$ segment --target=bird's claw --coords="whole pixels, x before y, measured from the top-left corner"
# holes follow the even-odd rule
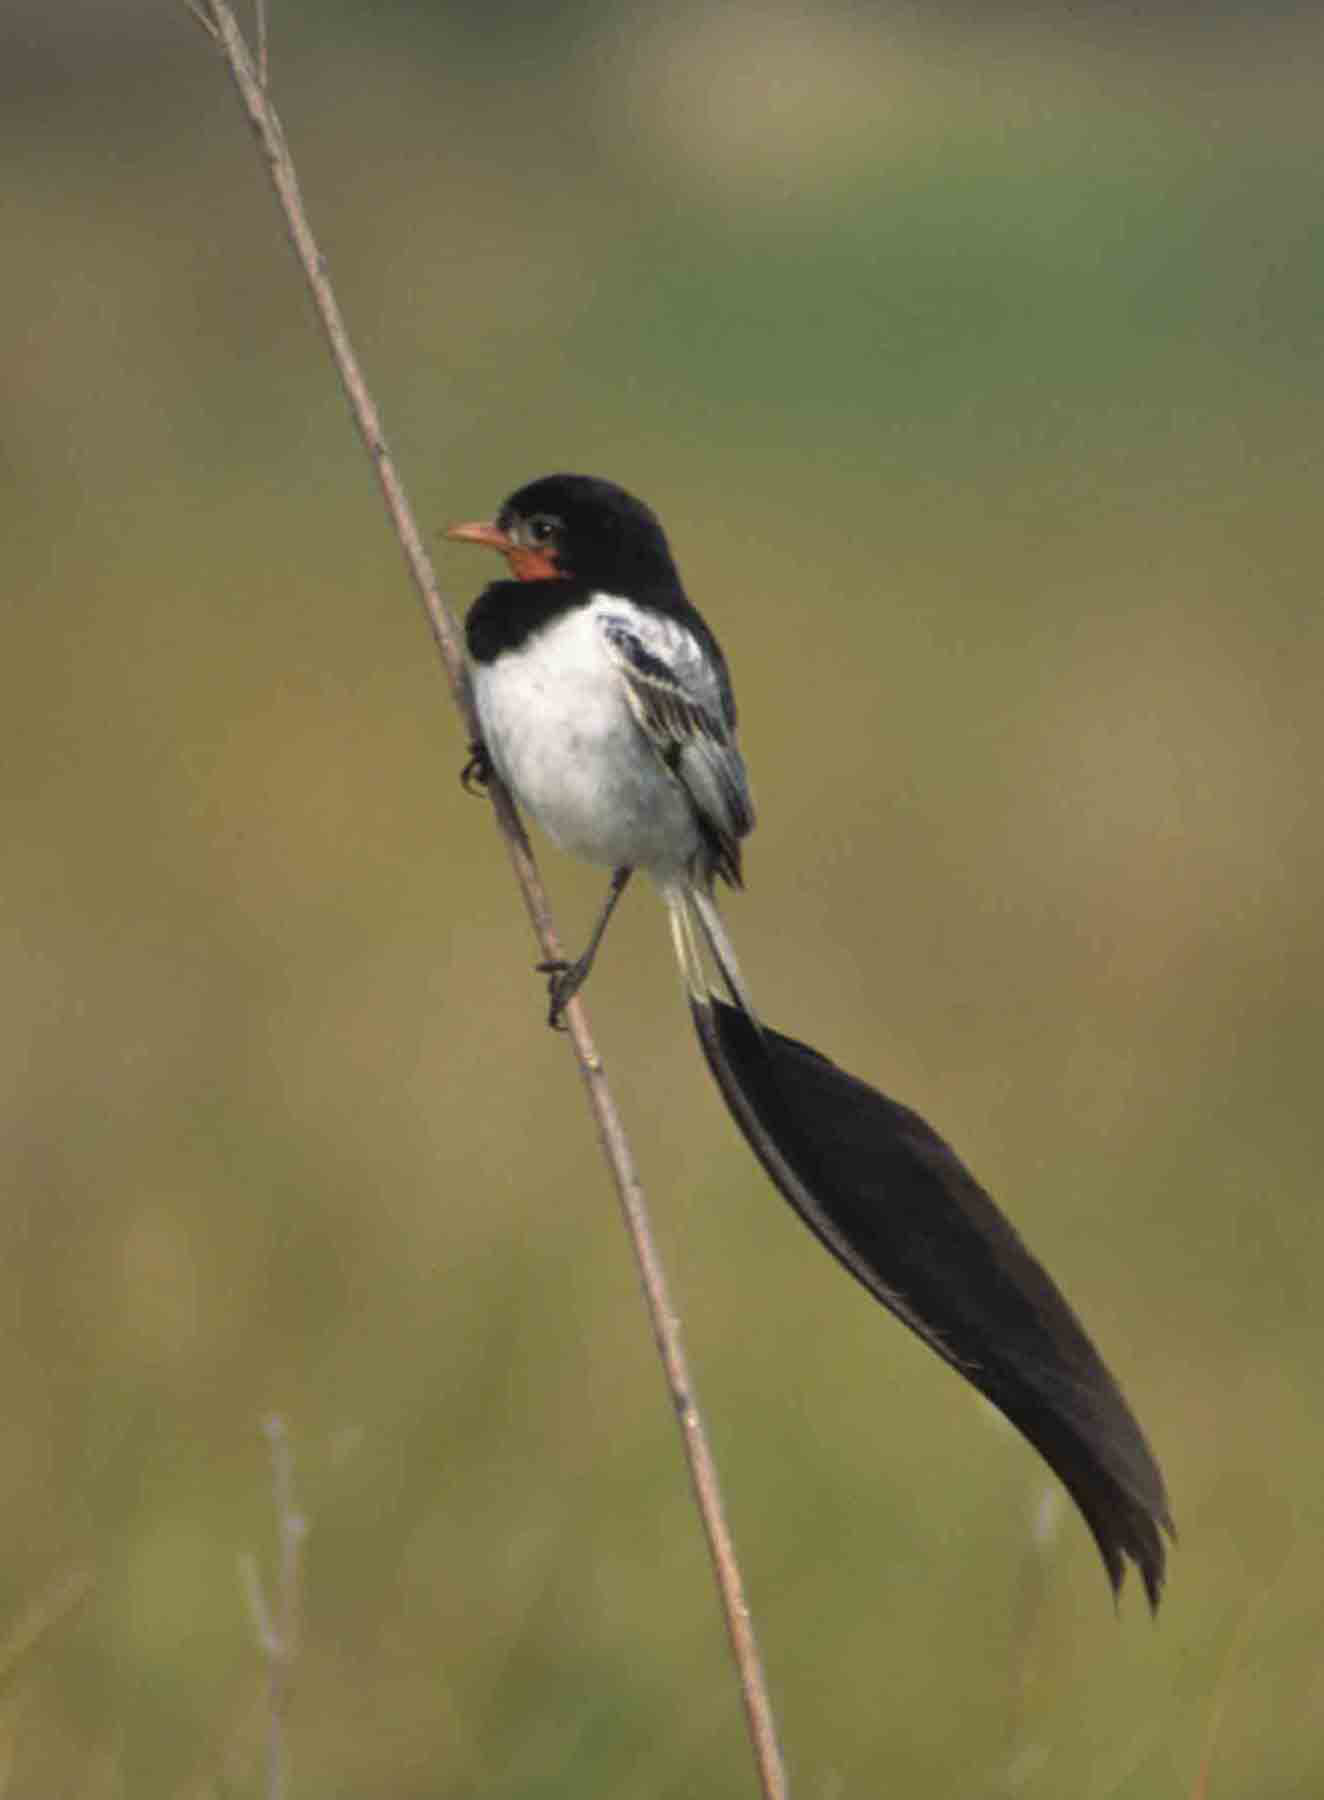
[[[485,745],[479,738],[469,744],[469,755],[460,775],[460,782],[466,793],[479,798],[484,793],[493,773],[493,764]]]
[[[548,992],[549,1006],[547,1023],[551,1029],[561,1031],[566,1029],[563,1017],[565,1007],[579,990],[588,974],[590,963],[582,958],[573,963],[563,959],[551,959],[535,965],[537,972],[548,976]]]

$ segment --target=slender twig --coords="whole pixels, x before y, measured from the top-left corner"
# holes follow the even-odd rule
[[[185,8],[198,24],[215,42],[220,43],[220,35],[211,19],[203,10],[198,0],[184,0]]]
[[[256,1640],[268,1667],[268,1800],[284,1800],[289,1788],[286,1728],[294,1665],[298,1654],[301,1556],[308,1525],[296,1502],[293,1477],[294,1455],[283,1419],[273,1414],[262,1425],[270,1453],[273,1500],[277,1527],[277,1558],[273,1606],[267,1601],[256,1556],[248,1551],[239,1558],[240,1574]]]
[[[579,997],[570,1002],[564,1015],[604,1154],[610,1169],[638,1265],[651,1325],[680,1426],[691,1479],[710,1554],[738,1674],[756,1766],[765,1800],[782,1800],[787,1791],[771,1703],[706,1429],[699,1411],[680,1332],[631,1151]],[[376,471],[389,514],[428,618],[458,710],[471,741],[479,734],[466,678],[461,634],[443,599],[356,357],[301,198],[294,166],[260,71],[225,0],[200,0],[204,13],[218,39],[263,155],[356,423]],[[494,776],[488,789],[527,911],[544,958],[558,961],[563,953],[529,844],[507,790]]]

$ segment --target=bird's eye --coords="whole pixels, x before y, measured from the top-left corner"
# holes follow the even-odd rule
[[[526,528],[527,537],[533,545],[546,545],[554,539],[559,529],[559,521],[548,515],[536,515],[528,520]]]

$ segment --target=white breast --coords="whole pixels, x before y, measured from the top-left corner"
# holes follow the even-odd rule
[[[663,883],[681,872],[700,848],[700,837],[689,798],[637,726],[628,706],[620,674],[601,634],[604,620],[633,611],[627,602],[596,594],[588,604],[560,617],[519,648],[473,670],[474,694],[485,741],[496,765],[519,802],[557,844],[591,862],[611,867],[641,867]]]

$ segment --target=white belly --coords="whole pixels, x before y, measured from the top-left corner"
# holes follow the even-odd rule
[[[598,599],[555,622],[527,644],[473,670],[473,691],[485,742],[497,767],[518,801],[559,846],[597,865],[641,867],[663,883],[681,872],[699,850],[701,842],[690,799],[641,732],[629,708],[620,677],[601,636],[599,619],[610,612],[610,600]]]

